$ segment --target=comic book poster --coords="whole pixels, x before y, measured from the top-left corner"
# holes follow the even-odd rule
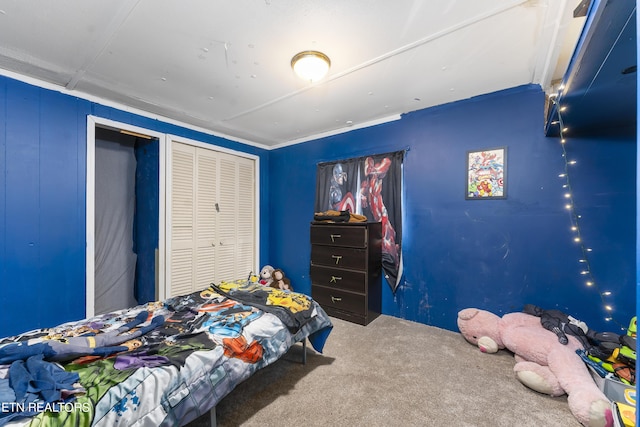
[[[382,222],[382,263],[385,277],[394,293],[401,281],[402,271],[401,242],[402,238],[402,168],[404,151],[382,154],[329,162],[319,163],[317,167],[315,212],[324,212],[328,210],[345,211],[365,216],[369,222]]]
[[[467,176],[466,199],[502,199],[506,198],[506,187],[505,183],[506,167],[506,147],[499,148],[467,152]]]

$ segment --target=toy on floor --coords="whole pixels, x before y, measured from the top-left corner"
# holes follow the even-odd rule
[[[553,332],[557,335],[559,342],[565,346],[568,342],[567,335],[572,335],[576,337],[585,348],[590,346],[589,339],[589,334],[593,333],[585,323],[559,310],[553,309],[543,309],[532,304],[526,304],[523,309],[523,312],[540,318],[540,322],[544,328]]]
[[[583,361],[576,351],[583,348],[580,343],[574,336],[568,336],[566,345],[559,343],[557,335],[543,327],[538,317],[524,313],[509,313],[501,317],[487,311],[474,308],[467,308],[459,312],[457,322],[459,330],[467,341],[479,347],[482,352],[494,353],[501,349],[506,349],[514,353],[516,361],[514,369],[517,378],[526,386],[538,392],[555,396],[567,394],[569,408],[578,421],[587,427],[613,427],[613,415],[610,402],[595,383]]]
[[[285,275],[282,269],[275,269],[272,274],[273,281],[271,286],[277,289],[293,291],[290,281]]]
[[[531,304],[526,304],[522,312],[539,317],[542,326],[556,334],[560,343],[566,345],[568,341],[567,335],[575,336],[583,346],[585,351],[579,353],[584,362],[595,368],[604,377],[601,370],[596,368],[596,365],[613,374],[622,382],[629,385],[635,385],[635,372],[636,358],[635,354],[636,338],[632,336],[635,325],[635,319],[631,321],[627,335],[621,335],[611,332],[598,332],[590,328],[583,322],[557,309],[546,310]]]
[[[635,424],[636,416],[636,408],[633,406],[625,404],[620,402],[615,402],[619,415],[620,419],[625,427],[635,427],[636,423]]]

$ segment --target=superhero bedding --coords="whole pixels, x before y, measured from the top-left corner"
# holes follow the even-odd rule
[[[303,294],[283,291],[244,281],[211,286],[198,292],[61,325],[55,328],[38,330],[0,340],[0,425],[41,426],[171,426],[184,425],[210,410],[238,384],[260,369],[276,361],[295,343],[308,339],[315,350],[321,352],[332,327],[331,321],[317,303]]]

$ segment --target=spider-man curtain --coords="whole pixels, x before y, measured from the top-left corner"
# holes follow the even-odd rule
[[[394,293],[399,285],[402,274],[401,242],[402,238],[402,166],[404,150],[392,153],[368,156],[318,164],[317,173],[315,212],[323,212],[329,210],[348,210],[353,213],[365,215],[369,221],[382,222],[382,264],[386,279]]]

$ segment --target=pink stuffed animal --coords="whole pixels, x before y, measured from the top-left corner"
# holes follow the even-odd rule
[[[598,389],[585,364],[575,350],[583,348],[577,339],[570,335],[568,345],[560,344],[555,334],[542,326],[538,317],[523,313],[508,313],[501,318],[490,312],[473,308],[469,308],[459,311],[457,322],[459,330],[467,341],[479,347],[482,352],[494,353],[501,349],[506,349],[514,353],[517,364],[513,367],[517,378],[526,386],[536,391],[554,396],[567,394],[569,408],[578,421],[589,427],[613,427],[613,416],[610,403],[606,396]]]

